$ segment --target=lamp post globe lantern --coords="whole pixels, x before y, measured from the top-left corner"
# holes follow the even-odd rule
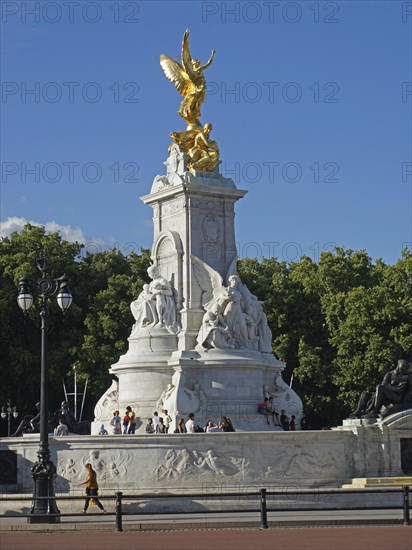
[[[47,274],[48,266],[48,260],[44,257],[37,260],[37,266],[42,273],[41,279],[37,281],[37,286],[41,300],[40,308],[41,328],[41,371],[40,406],[40,442],[37,454],[39,460],[32,466],[33,486],[33,500],[28,523],[60,523],[60,512],[56,504],[55,489],[56,468],[51,459],[48,438],[48,347],[47,342],[48,320],[48,299],[57,293],[57,302],[63,313],[71,306],[72,297],[69,287],[69,279],[65,274],[57,279],[50,278]],[[19,291],[17,299],[18,304],[25,314],[33,304],[33,297],[30,290],[30,281],[23,276],[19,283]]]
[[[26,277],[21,277],[19,284],[19,292],[17,298],[18,305],[22,310],[26,314],[31,307],[33,303],[33,296],[30,290],[30,280]]]
[[[68,277],[64,274],[60,282],[60,287],[56,299],[59,306],[64,314],[68,309],[72,302],[72,296],[68,285],[69,281]]]
[[[2,406],[2,411],[0,415],[3,420],[8,419],[8,437],[10,437],[11,429],[11,417],[12,415],[15,420],[18,416],[17,407],[15,406],[11,406],[9,401],[6,407]]]

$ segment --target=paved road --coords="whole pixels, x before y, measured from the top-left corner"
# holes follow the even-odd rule
[[[78,532],[44,533],[40,532],[28,533],[21,532],[0,534],[0,550],[75,550],[79,549],[96,550],[127,550],[131,549],[148,550],[305,550],[412,550],[412,527],[400,526],[291,528],[262,530],[256,529],[156,531],[115,533],[111,532]]]

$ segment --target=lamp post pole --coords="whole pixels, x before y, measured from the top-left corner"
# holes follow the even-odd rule
[[[41,320],[41,377],[40,400],[40,445],[37,453],[38,459],[31,469],[34,483],[33,492],[33,500],[28,523],[60,523],[59,510],[56,503],[55,492],[56,467],[51,460],[48,437],[48,349],[47,340],[48,318],[48,299],[58,291],[57,301],[63,312],[71,305],[72,297],[68,285],[69,281],[65,274],[57,279],[51,279],[47,275],[48,262],[44,257],[37,262],[37,267],[42,271],[42,277],[37,283],[41,300],[40,314]],[[18,304],[26,313],[34,301],[29,286],[29,280],[25,276],[20,280],[19,287]]]

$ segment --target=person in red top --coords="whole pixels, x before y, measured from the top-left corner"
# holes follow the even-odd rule
[[[85,468],[89,471],[84,482],[79,485],[85,485],[85,489],[86,497],[82,513],[86,513],[90,501],[93,500],[94,502],[103,513],[106,513],[106,511],[98,499],[98,489],[97,476],[90,463],[86,463]]]
[[[129,411],[126,409],[125,415],[123,419],[123,425],[124,431],[123,429],[123,434],[127,434],[128,432],[128,428],[130,420]]]
[[[259,404],[258,409],[258,413],[266,416],[267,424],[270,424],[269,419],[269,415],[272,413],[269,413],[268,408],[268,399],[269,398],[265,397],[263,402]]]

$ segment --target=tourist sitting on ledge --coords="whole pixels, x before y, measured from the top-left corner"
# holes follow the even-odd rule
[[[61,418],[60,417],[58,425],[55,429],[54,432],[54,436],[66,436],[70,433],[66,424],[64,424],[64,420]]]
[[[219,428],[219,426],[214,423],[213,420],[209,419],[207,423],[204,430],[207,433],[219,432],[223,431]]]
[[[145,433],[147,434],[151,434],[155,433],[156,429],[154,426],[152,418],[148,418],[148,421],[145,427]]]
[[[183,418],[180,418],[178,421],[176,429],[175,428],[174,433],[179,433],[184,434],[182,433],[187,433],[185,426],[185,423]]]
[[[224,432],[235,432],[235,430],[232,423],[230,419],[225,416],[221,416],[221,421],[219,425],[220,430],[221,430]]]
[[[205,431],[200,427],[198,425],[195,421],[195,417],[194,413],[189,413],[188,418],[188,419],[185,426],[186,428],[187,433],[200,433]]]
[[[265,397],[263,402],[260,403],[258,407],[258,413],[266,416],[267,425],[268,424],[270,424],[269,419],[269,417],[271,414],[268,409],[268,399],[269,398]]]
[[[98,436],[99,435],[108,435],[108,431],[105,428],[104,424],[101,424],[99,432]]]
[[[275,409],[274,405],[273,396],[268,399],[267,405],[267,409],[268,413],[272,416],[272,419],[273,425],[281,426],[279,415],[277,411]]]
[[[156,427],[156,433],[160,434],[164,434],[168,432],[167,431],[166,426],[165,426],[163,417],[159,417],[159,421]]]
[[[289,418],[286,414],[285,410],[281,410],[280,420],[281,424],[282,428],[283,426],[284,431],[290,431],[290,422]]]

